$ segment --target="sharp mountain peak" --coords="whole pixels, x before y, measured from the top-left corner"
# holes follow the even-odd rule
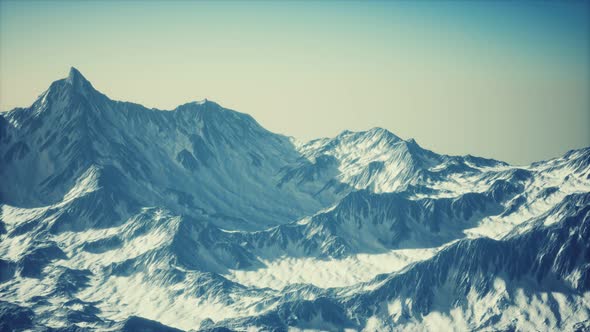
[[[73,87],[74,91],[85,93],[91,91],[96,91],[92,85],[82,74],[79,70],[74,67],[71,67],[68,75],[65,79],[65,82]]]

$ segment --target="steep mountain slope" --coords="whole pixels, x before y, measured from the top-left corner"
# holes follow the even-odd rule
[[[435,181],[454,173],[468,173],[487,168],[508,166],[504,163],[475,157],[456,157],[439,155],[422,148],[412,139],[405,141],[384,129],[380,128],[374,128],[365,132],[354,132],[346,131],[334,138],[314,140],[299,147],[299,149],[308,162],[301,163],[285,171],[282,181],[295,181],[301,184],[317,185],[318,180],[323,185],[318,193],[330,188],[338,189],[337,182],[356,189],[361,189],[365,188],[375,192],[389,192],[402,190],[413,184],[422,184],[427,181]],[[330,172],[330,167],[338,170]],[[331,174],[337,175],[335,177],[325,176]]]
[[[320,207],[315,200],[291,191],[278,190],[273,181],[278,170],[299,157],[288,138],[270,133],[261,127],[250,116],[227,110],[210,101],[185,104],[172,111],[151,110],[135,104],[112,101],[95,90],[76,69],[72,69],[68,78],[55,82],[30,108],[14,110],[5,115],[2,123],[3,139],[0,151],[4,157],[2,175],[14,181],[4,181],[1,198],[5,203],[19,206],[36,207],[59,202],[75,183],[81,181],[91,167],[113,167],[126,178],[128,191],[142,206],[167,205],[180,212],[189,214],[196,210],[204,210],[221,224],[231,228],[251,228],[287,222],[314,211]],[[257,189],[256,196],[252,195],[251,189]],[[232,210],[232,215],[223,215]]]
[[[7,329],[44,328],[124,330],[179,328],[184,330],[223,327],[283,330],[288,327],[334,330],[346,328],[374,330],[422,329],[445,324],[460,329],[565,329],[588,318],[588,216],[590,184],[590,148],[570,151],[562,157],[521,167],[478,157],[440,155],[380,128],[301,143],[263,129],[253,118],[208,101],[188,103],[169,111],[149,109],[137,104],[114,101],[99,92],[73,67],[67,78],[55,82],[31,106],[0,114],[0,327]]]
[[[542,225],[548,215],[541,218],[533,229],[523,234],[510,234],[500,240],[481,238],[460,241],[444,249],[431,259],[417,263],[397,273],[382,275],[369,282],[346,288],[318,290],[308,299],[293,298],[291,294],[279,297],[275,308],[259,316],[222,321],[218,325],[238,329],[253,326],[267,330],[283,330],[290,326],[303,329],[334,330],[341,328],[387,331],[398,330],[486,330],[544,330],[571,329],[589,319],[590,259],[590,193],[568,196],[561,205],[571,204],[575,207],[557,223],[548,226]]]

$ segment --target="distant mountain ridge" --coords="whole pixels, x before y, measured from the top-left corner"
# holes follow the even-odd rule
[[[18,108],[0,115],[0,330],[69,330],[211,329],[220,328],[282,331],[291,328],[318,330],[434,330],[438,327],[463,330],[546,330],[583,328],[590,317],[589,295],[590,257],[588,225],[590,204],[590,147],[568,152],[564,156],[521,167],[486,158],[437,154],[379,127],[359,132],[344,131],[337,136],[300,143],[262,128],[251,116],[227,109],[211,101],[191,102],[168,111],[112,100],[98,91],[73,67],[67,78],[56,81],[28,108]]]

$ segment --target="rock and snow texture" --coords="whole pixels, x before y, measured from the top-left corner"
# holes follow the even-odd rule
[[[56,81],[31,106],[0,114],[0,330],[62,330],[166,331],[226,328],[234,330],[359,330],[372,331],[417,330],[582,330],[590,328],[590,148],[569,151],[565,156],[520,167],[479,157],[440,155],[379,128],[301,143],[263,129],[253,118],[208,101],[187,103],[172,110],[148,109],[133,103],[114,101],[99,92],[73,67],[68,78]]]

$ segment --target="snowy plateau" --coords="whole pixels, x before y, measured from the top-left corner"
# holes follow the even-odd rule
[[[473,156],[440,155],[381,128],[358,132],[345,131],[335,137],[303,142],[265,130],[251,116],[228,109],[208,100],[184,104],[173,110],[149,109],[134,103],[114,101],[98,91],[73,67],[67,78],[56,81],[29,107],[0,113],[0,331],[407,331],[590,331],[590,147],[571,151],[560,157],[522,167]]]

